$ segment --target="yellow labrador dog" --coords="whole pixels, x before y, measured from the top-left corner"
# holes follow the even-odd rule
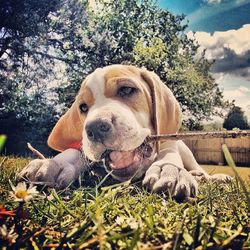
[[[169,141],[162,143],[158,149],[156,144],[147,142],[147,137],[152,134],[161,134],[176,133],[181,126],[181,109],[170,89],[163,83],[155,73],[132,66],[118,65],[114,65],[97,69],[84,80],[72,106],[59,120],[53,129],[48,139],[49,146],[61,153],[51,159],[39,160],[32,160],[19,175],[33,182],[41,182],[51,186],[61,188],[65,187],[75,180],[87,167],[82,160],[82,151],[86,158],[94,162],[103,161],[107,171],[111,171],[112,177],[122,182],[131,178],[138,179],[143,177],[143,185],[153,191],[160,192],[168,191],[175,197],[194,197],[197,193],[198,185],[194,175],[202,175],[207,178],[211,178],[197,163],[188,147],[181,141]],[[222,178],[225,176],[217,175],[212,178]]]

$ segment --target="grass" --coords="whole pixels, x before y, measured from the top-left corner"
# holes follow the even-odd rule
[[[205,169],[209,174],[213,174],[222,173],[229,175],[233,177],[235,176],[235,174],[232,168],[228,166],[224,166],[210,165],[202,165],[203,169]],[[249,181],[250,179],[250,167],[237,167],[237,171],[241,178],[245,181]]]
[[[140,188],[140,184],[134,184],[124,183],[101,187],[97,185],[82,186],[78,187],[74,186],[61,191],[51,189],[41,188],[38,196],[26,203],[14,202],[9,195],[10,188],[9,179],[14,182],[16,173],[27,163],[28,159],[18,158],[0,158],[0,205],[9,210],[15,210],[15,216],[6,216],[0,217],[0,228],[5,224],[8,230],[13,229],[18,236],[15,243],[2,236],[0,240],[0,249],[4,247],[11,249],[108,249],[219,249],[250,249],[249,205],[246,200],[250,190],[248,183],[246,185],[248,194],[246,194],[237,180],[223,184],[213,183],[201,183],[198,197],[183,203],[178,203],[164,195],[152,194]],[[88,183],[87,177],[83,178],[83,183]],[[95,178],[88,174],[88,178]]]

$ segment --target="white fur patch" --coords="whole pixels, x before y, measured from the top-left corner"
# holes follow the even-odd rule
[[[107,98],[104,93],[105,93],[105,75],[110,68],[109,66],[104,68],[99,68],[89,75],[87,80],[86,85],[91,91],[95,100],[94,104],[89,110],[88,114],[86,118],[85,123],[86,124],[97,119],[110,120],[110,122],[113,116],[116,120],[114,127],[115,128],[113,137],[108,141],[104,144],[112,148],[125,151],[134,149],[140,145],[150,133],[149,125],[150,121],[149,114],[145,114],[142,112],[138,112],[132,111],[130,107],[121,100],[115,100],[111,98]],[[89,141],[85,131],[83,131],[83,148],[86,154],[90,159],[94,160],[95,156],[94,155],[98,151],[102,151],[102,148],[97,149],[96,145]]]
[[[104,103],[105,102],[107,98],[105,97],[104,92],[105,78],[104,78],[106,69],[101,68],[97,68],[93,73],[88,76],[88,80],[86,84],[86,86],[88,86],[92,93],[95,100],[95,105],[99,105]]]

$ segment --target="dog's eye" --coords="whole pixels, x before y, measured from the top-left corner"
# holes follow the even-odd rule
[[[88,105],[86,103],[82,103],[81,105],[80,103],[79,109],[80,107],[80,111],[83,113],[86,113],[88,110]]]
[[[124,86],[122,88],[121,86],[118,90],[117,94],[121,97],[129,97],[136,93],[137,89],[132,87]]]

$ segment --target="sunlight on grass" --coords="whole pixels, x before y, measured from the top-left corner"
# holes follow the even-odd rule
[[[39,187],[39,194],[27,202],[17,202],[10,198],[10,190],[9,179],[14,183],[15,174],[27,163],[27,159],[17,158],[0,158],[0,208],[0,228],[4,226],[4,230],[11,233],[9,237],[0,234],[0,245],[13,247],[17,249],[24,248],[39,249],[43,248],[72,249],[223,249],[242,249],[243,243],[245,248],[250,247],[249,230],[249,216],[246,197],[242,188],[237,181],[228,182],[223,184],[213,183],[201,183],[198,197],[185,203],[178,203],[164,196],[150,193],[140,188],[140,184],[131,185],[127,182],[99,188],[94,185],[86,187],[74,187],[60,191]],[[248,192],[250,187],[246,185]],[[14,236],[11,242],[11,234]]]
[[[0,152],[1,152],[3,148],[7,138],[5,135],[0,135]]]

